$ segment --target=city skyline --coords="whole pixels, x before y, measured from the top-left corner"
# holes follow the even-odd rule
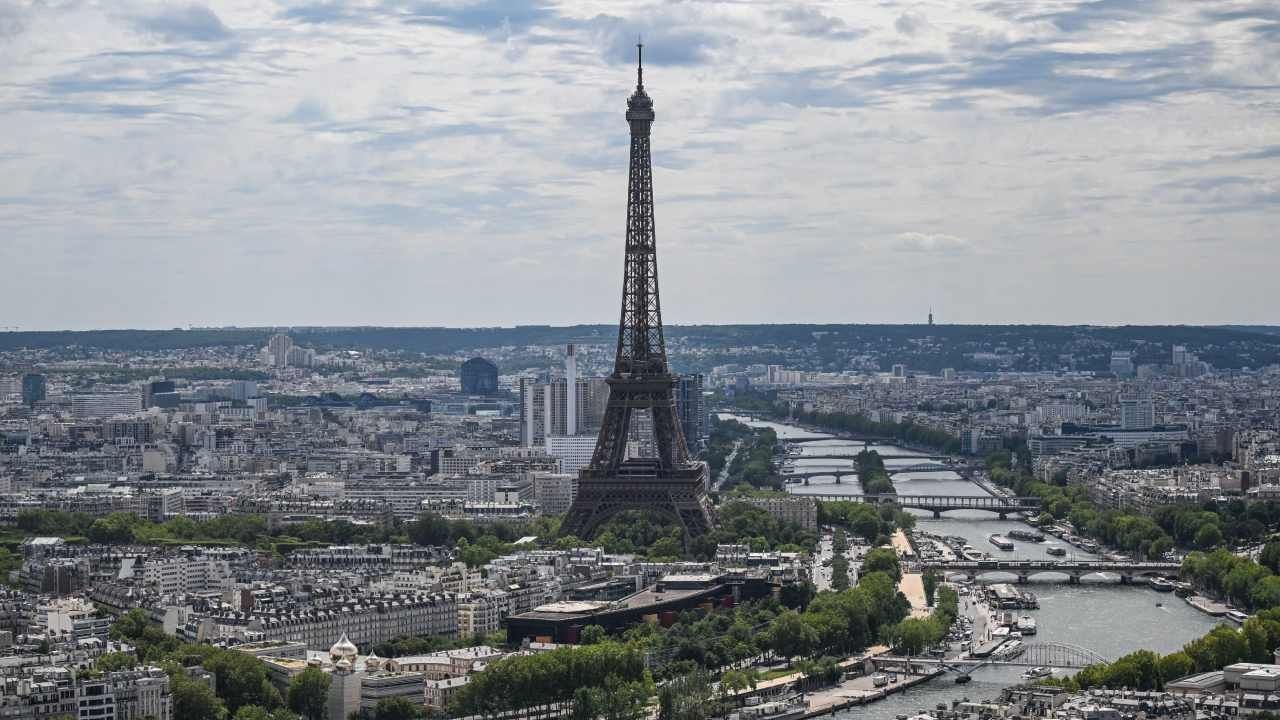
[[[329,3],[303,5],[215,4],[0,5],[0,52],[11,72],[0,93],[5,141],[0,141],[0,264],[8,268],[0,326],[27,329],[286,325],[495,326],[613,322],[617,295],[626,155],[620,118],[636,34],[645,35],[648,82],[663,94],[654,161],[668,323],[919,322],[932,305],[939,323],[1267,324],[1269,278],[1278,270],[1265,225],[1280,198],[1268,170],[1280,154],[1274,49],[1280,17],[1263,4],[1080,2],[967,5],[716,5]]]

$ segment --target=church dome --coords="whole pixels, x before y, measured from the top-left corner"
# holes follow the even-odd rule
[[[346,633],[343,633],[338,641],[330,648],[329,653],[331,657],[336,661],[340,658],[349,660],[355,657],[358,653],[358,649],[356,645],[350,641]]]

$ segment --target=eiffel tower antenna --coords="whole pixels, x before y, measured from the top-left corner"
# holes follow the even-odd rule
[[[714,521],[706,490],[708,475],[706,463],[691,460],[677,415],[673,391],[676,377],[668,367],[659,298],[650,143],[650,130],[655,117],[652,101],[643,87],[642,42],[637,42],[637,87],[627,102],[626,118],[631,132],[622,300],[614,369],[607,381],[610,391],[604,418],[590,464],[580,471],[577,496],[562,524],[562,532],[588,540],[609,517],[626,510],[651,510],[679,523],[688,537],[707,533]],[[634,412],[651,414],[655,457],[630,457],[627,450]]]

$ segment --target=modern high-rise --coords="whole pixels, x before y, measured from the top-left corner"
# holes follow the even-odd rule
[[[73,416],[82,417],[109,417],[115,415],[138,413],[142,408],[142,399],[139,393],[133,392],[121,393],[83,393],[70,396]]]
[[[576,434],[598,429],[600,414],[594,410],[592,401],[595,393],[600,391],[601,383],[589,378],[578,378],[574,384],[574,393],[569,392],[567,378],[557,378],[549,382],[538,382],[532,378],[522,378],[519,385],[521,422],[521,445],[528,447],[541,446],[548,436],[568,436],[570,428],[569,400],[572,396],[575,409],[573,416]]]
[[[709,422],[704,392],[704,376],[700,374],[681,375],[674,389],[677,410],[686,441],[692,451],[700,451],[705,445],[709,437]]]
[[[1128,351],[1113,351],[1111,356],[1109,368],[1110,372],[1118,377],[1132,377],[1135,373],[1135,366],[1132,357],[1132,353]]]
[[[249,398],[258,396],[258,387],[256,381],[244,380],[231,381],[229,388],[229,392],[232,400],[241,401],[249,400]]]
[[[1152,399],[1149,394],[1142,394],[1131,397],[1122,397],[1119,402],[1120,410],[1120,424],[1122,429],[1129,430],[1151,429],[1154,425],[1154,408]]]
[[[272,336],[268,342],[267,349],[273,365],[280,368],[285,367],[289,364],[289,352],[293,348],[294,344],[290,336],[286,334],[281,333]]]
[[[27,373],[22,378],[22,399],[23,403],[29,406],[46,399],[47,393],[47,383],[44,375],[36,373]]]

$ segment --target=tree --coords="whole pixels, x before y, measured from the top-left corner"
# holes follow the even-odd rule
[[[1224,539],[1220,529],[1217,525],[1207,524],[1202,526],[1196,533],[1194,539],[1194,544],[1201,549],[1212,549],[1222,545]]]
[[[1272,541],[1265,544],[1259,556],[1259,562],[1274,573],[1280,573],[1280,541]]]
[[[899,646],[909,655],[918,655],[938,640],[941,636],[937,624],[930,619],[920,618],[906,618],[896,625],[893,633]]]
[[[927,605],[933,606],[935,601],[935,595],[939,581],[937,573],[933,570],[929,570],[924,573],[922,577],[922,583]]]
[[[171,691],[173,717],[185,720],[225,720],[227,713],[225,706],[212,689],[205,683],[189,677],[180,666],[170,671]]]
[[[607,636],[605,629],[601,626],[597,624],[592,624],[583,628],[580,638],[581,645],[593,645],[603,641]]]
[[[416,720],[423,716],[423,707],[403,697],[390,697],[378,700],[372,715],[372,720]]]
[[[817,647],[819,640],[817,633],[796,611],[789,610],[776,616],[768,628],[766,645],[777,654],[785,658],[791,658],[808,655]]]
[[[1184,677],[1194,672],[1194,664],[1191,658],[1184,652],[1179,651],[1162,657],[1159,662],[1158,669],[1162,684]]]
[[[229,712],[236,713],[243,705],[254,705],[270,710],[282,705],[280,694],[270,682],[266,666],[255,657],[232,650],[220,650],[205,660],[201,665],[216,676],[217,695],[227,704]]]
[[[309,667],[291,680],[288,690],[288,707],[306,720],[324,720],[326,712],[328,690],[331,680],[329,676],[318,668]]]
[[[868,551],[864,557],[860,574],[868,574],[874,572],[885,572],[895,583],[901,580],[901,569],[896,552],[890,548],[875,548]]]
[[[94,663],[94,669],[103,672],[111,672],[134,668],[138,663],[137,659],[130,653],[118,652],[108,652],[98,657]]]

